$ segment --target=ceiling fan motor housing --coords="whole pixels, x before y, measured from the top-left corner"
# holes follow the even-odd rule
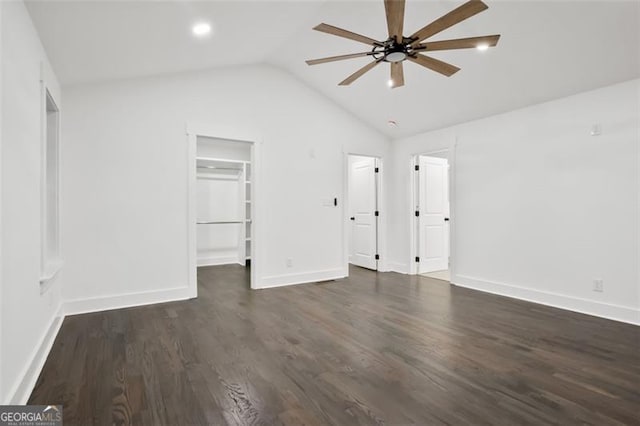
[[[402,44],[398,44],[394,42],[390,47],[385,48],[385,54],[384,59],[385,61],[394,63],[403,61],[408,57],[407,49],[406,45]]]
[[[418,39],[402,37],[402,42],[397,42],[395,37],[388,37],[390,38],[373,49],[374,53],[382,55],[382,60],[392,63],[396,63],[401,62],[415,55],[419,51],[425,50],[420,46],[414,46],[413,44]]]

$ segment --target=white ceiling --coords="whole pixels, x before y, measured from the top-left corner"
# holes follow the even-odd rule
[[[303,60],[368,50],[367,45],[310,30],[318,23],[324,22],[378,39],[386,38],[383,0],[337,1],[216,1],[200,2],[60,1],[28,1],[28,7],[59,78],[66,85],[87,82],[251,63],[267,62],[287,71],[336,102],[385,134],[395,138],[503,112],[634,78],[640,77],[640,1],[523,1],[485,0],[490,9],[435,36],[434,40],[500,33],[502,37],[498,46],[486,52],[467,50],[434,53],[433,56],[459,66],[462,70],[449,79],[412,63],[405,63],[405,86],[391,90],[386,84],[389,77],[388,64],[381,64],[348,87],[338,87],[337,83],[366,63],[367,57],[309,67]],[[410,33],[464,2],[407,0],[405,32]],[[191,36],[190,27],[196,20],[209,20],[215,31],[209,39],[197,40]],[[386,123],[390,119],[398,122],[397,128],[389,128]]]
[[[320,7],[320,2],[223,1],[154,1],[28,0],[26,4],[59,79],[65,85],[96,81],[176,72],[223,66],[264,62],[269,52],[289,39],[299,28],[302,21]],[[213,28],[211,37],[197,39],[192,36],[191,26],[201,20],[210,22]]]

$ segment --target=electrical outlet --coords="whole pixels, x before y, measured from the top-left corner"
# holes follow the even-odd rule
[[[286,261],[286,265],[289,269],[290,268],[293,266],[293,262],[292,258],[287,258]]]
[[[601,279],[594,279],[593,284],[593,291],[598,292],[602,292],[604,291],[604,287],[603,280]]]

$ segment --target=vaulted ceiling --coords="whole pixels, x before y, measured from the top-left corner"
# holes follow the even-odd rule
[[[640,77],[640,1],[486,1],[490,9],[434,36],[434,40],[493,34],[503,35],[497,47],[484,52],[475,49],[433,53],[433,56],[459,66],[462,70],[449,79],[412,63],[405,63],[405,87],[388,88],[389,65],[381,64],[348,87],[337,87],[339,82],[370,60],[361,58],[310,67],[303,62],[307,59],[366,51],[366,45],[310,30],[318,23],[325,22],[380,40],[387,38],[383,0],[337,1],[183,1],[163,2],[141,1],[48,1],[28,1],[28,8],[59,78],[66,85],[253,63],[269,63],[286,71],[392,138],[400,137],[479,118],[623,81]],[[406,0],[405,36],[464,2]],[[200,19],[213,24],[213,35],[196,40],[191,33],[191,25]],[[387,127],[387,120],[397,121],[398,127]]]

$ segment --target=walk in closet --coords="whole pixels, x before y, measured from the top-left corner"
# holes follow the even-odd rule
[[[233,264],[249,265],[251,257],[251,193],[252,173],[250,144],[213,138],[197,137],[196,173],[197,261],[198,266],[207,266]]]

